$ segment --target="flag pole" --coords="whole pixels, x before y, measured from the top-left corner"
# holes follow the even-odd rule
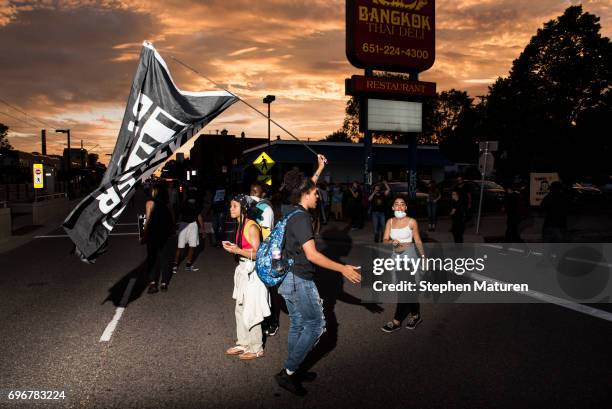
[[[270,118],[265,114],[243,99],[239,96],[232,92],[198,71],[194,68],[185,63],[171,55],[170,54],[170,58],[186,68],[210,82],[218,88],[230,94],[238,99],[246,105],[262,116],[268,120],[268,119],[282,130],[299,142],[316,156],[319,154],[309,146],[299,139],[288,130],[274,120]]]

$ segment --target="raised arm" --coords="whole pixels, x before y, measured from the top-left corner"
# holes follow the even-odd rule
[[[322,173],[325,166],[327,162],[327,160],[324,155],[319,154],[317,155],[318,163],[318,167],[311,179],[316,186],[317,183],[319,178]]]

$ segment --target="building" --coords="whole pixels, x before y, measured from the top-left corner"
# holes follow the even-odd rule
[[[32,170],[34,164],[43,164],[45,174],[46,184],[51,183],[51,179],[55,179],[57,172],[61,167],[61,157],[50,155],[42,155],[36,152],[31,153],[14,150],[8,150],[0,153],[0,182],[5,183],[32,183]]]
[[[86,149],[78,148],[70,148],[70,159],[71,169],[85,169],[89,167],[88,160],[88,152]],[[63,155],[64,159],[68,157],[68,149],[64,148]]]
[[[276,164],[269,170],[272,177],[273,183],[279,183],[282,175],[293,167],[297,167],[311,175],[316,167],[317,160],[313,153],[297,141],[277,140],[272,142],[268,152],[267,144],[262,144],[243,151],[241,174],[239,169],[235,169],[236,178],[241,178],[243,183],[247,184],[256,179],[259,173],[251,163],[265,150]],[[333,183],[345,183],[364,180],[365,154],[364,143],[327,142],[321,141],[312,142],[308,141],[304,143],[318,153],[325,155],[329,162],[321,179]],[[374,144],[372,148],[373,180],[377,181],[380,176],[389,181],[405,181],[407,177],[409,150],[407,145]],[[417,174],[419,179],[441,181],[445,176],[445,169],[450,163],[436,145],[418,146],[417,153]]]
[[[190,157],[191,167],[198,171],[199,179],[202,184],[218,183],[221,181],[229,182],[230,175],[234,166],[239,165],[243,152],[253,147],[267,143],[267,138],[246,138],[243,132],[240,137],[228,134],[225,130],[218,134],[203,134],[199,135],[193,147],[190,151]]]

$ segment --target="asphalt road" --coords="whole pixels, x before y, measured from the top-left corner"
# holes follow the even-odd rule
[[[220,249],[206,247],[197,259],[198,272],[179,271],[172,279],[169,292],[148,295],[140,275],[146,252],[133,235],[112,236],[109,251],[93,265],[85,265],[69,253],[72,244],[66,237],[39,238],[0,256],[0,407],[171,408],[488,408],[545,407],[568,408],[610,408],[612,384],[612,322],[553,305],[541,304],[445,305],[424,304],[422,310],[424,321],[414,332],[406,329],[387,335],[378,329],[393,315],[393,305],[382,305],[382,312],[359,303],[360,288],[344,282],[335,273],[325,272],[320,284],[326,303],[328,330],[311,356],[318,379],[307,387],[309,394],[303,400],[278,389],[272,377],[281,368],[286,352],[287,315],[282,314],[280,334],[267,340],[265,357],[248,363],[224,355],[224,350],[232,344],[235,328],[232,298],[233,259]],[[6,398],[10,390],[65,390],[66,399],[54,401],[11,401]],[[99,342],[103,333],[119,309],[125,307],[109,342]],[[346,262],[360,258],[351,248],[337,254]],[[134,225],[117,226],[115,233],[134,233]],[[134,209],[127,210],[123,223],[135,223]],[[123,299],[128,286],[132,287],[129,299]]]

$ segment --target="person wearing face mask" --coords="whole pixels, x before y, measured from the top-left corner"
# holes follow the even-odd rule
[[[392,244],[393,248],[393,256],[408,257],[416,259],[418,256],[416,250],[425,258],[425,254],[423,244],[420,235],[417,221],[406,214],[407,209],[406,200],[402,197],[396,197],[393,203],[392,209],[395,215],[387,221],[382,242]],[[388,333],[400,330],[402,321],[407,318],[406,329],[415,329],[417,325],[421,323],[420,306],[418,302],[406,303],[398,302],[393,319],[382,327],[381,330]]]

